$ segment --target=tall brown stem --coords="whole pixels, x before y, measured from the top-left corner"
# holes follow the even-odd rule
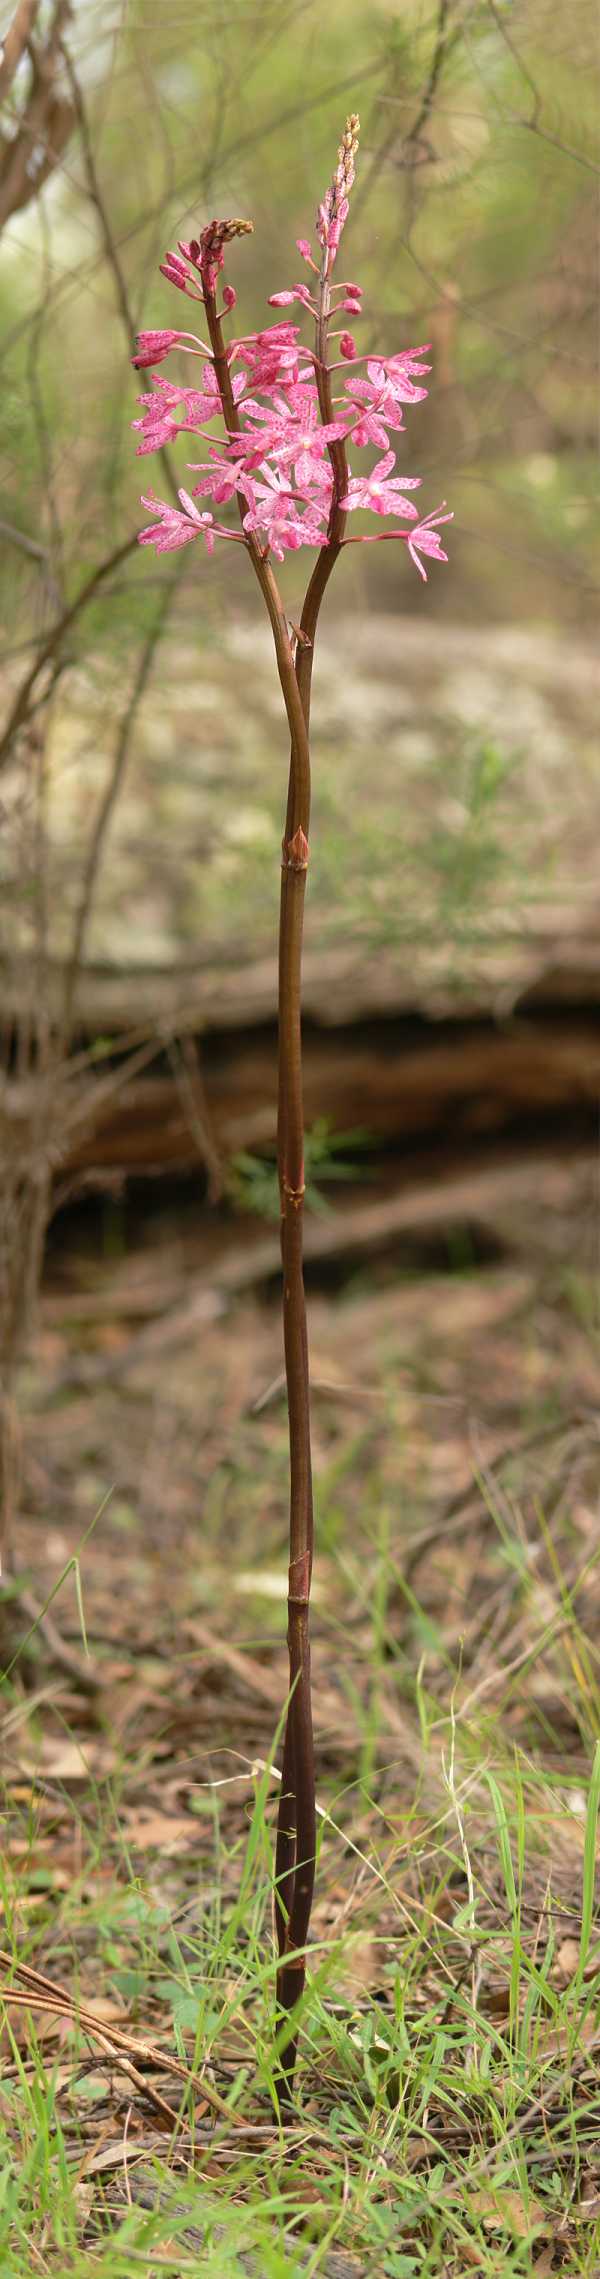
[[[315,1789],[310,1677],[309,1607],[313,1552],[313,1519],[307,1335],[302,1256],[304,1156],[301,1044],[301,965],[303,914],[308,854],[310,772],[303,806],[299,798],[294,742],[292,738],[282,873],[279,948],[279,1082],[278,1149],[281,1208],[285,1354],[289,1417],[291,1474],[288,1639],[291,1693],[286,1724],[276,1852],[276,1918],[279,1949],[278,2002],[283,2018],[295,2006],[304,1988],[305,1953],[314,1885],[316,1837]],[[342,544],[346,518],[340,503],[347,490],[348,470],[344,445],[333,440],[328,447],[334,478],[326,546],[320,551],[304,600],[294,667],[307,738],[310,731],[310,701],[316,628],[322,599]],[[321,273],[316,334],[316,377],[322,420],[330,423],[333,413],[327,351],[330,293],[325,256]],[[291,2091],[297,2051],[297,2035],[289,2035],[281,2056],[285,2093]]]
[[[275,1917],[279,1957],[277,2001],[280,2020],[286,2022],[304,1990],[306,1951],[314,1884],[316,1840],[315,1782],[310,1673],[309,1608],[313,1553],[313,1514],[307,1329],[303,1271],[304,1149],[301,1036],[301,966],[311,795],[309,731],[312,666],[317,621],[323,595],[342,544],[346,518],[340,503],[347,489],[348,473],[344,446],[333,440],[328,447],[334,478],[326,545],[320,552],[305,597],[295,657],[279,591],[271,567],[254,537],[245,533],[248,550],[269,614],[291,739],[287,809],[283,840],[279,941],[279,1051],[278,1162],[280,1194],[284,1340],[290,1443],[290,1540],[288,1598],[289,1701],[286,1721],[275,1864]],[[215,298],[205,290],[206,317],[225,421],[229,434],[239,433],[240,425]],[[322,419],[327,424],[333,416],[327,353],[330,294],[327,254],[323,257],[316,331],[316,378]],[[297,2034],[290,2027],[281,2050],[282,2105],[289,2103],[297,2053]]]
[[[308,1356],[303,1274],[304,1153],[301,1048],[301,958],[310,812],[309,708],[299,684],[286,616],[272,569],[252,534],[245,539],[272,625],[277,663],[291,736],[291,754],[286,823],[283,841],[279,963],[279,1106],[278,1149],[281,1208],[284,1338],[290,1438],[290,1553],[288,1603],[290,1694],[283,1758],[282,1795],[275,1859],[275,1916],[280,1963],[277,1987],[278,2009],[285,2017],[293,2008],[303,1988],[305,1972],[304,1948],[310,1919],[315,1865],[315,1790],[311,1708],[308,1615],[313,1539]],[[215,298],[205,290],[206,318],[225,421],[230,435],[241,430]],[[292,2083],[297,2039],[289,2037],[282,2059],[284,2089]]]

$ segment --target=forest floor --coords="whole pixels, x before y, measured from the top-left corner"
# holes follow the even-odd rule
[[[83,1213],[52,1247],[24,1399],[18,1575],[7,1585],[2,1723],[4,1796],[0,2272],[181,2279],[207,2264],[217,2278],[423,2279],[596,2273],[600,2267],[600,1915],[594,1887],[599,1792],[597,1176],[574,1163],[551,1212],[541,1193],[478,1250],[464,1228],[414,1259],[397,1235],[375,1255],[313,1267],[309,1288],[317,1515],[313,1656],[320,1842],[309,1976],[302,2008],[296,2114],[284,2132],[277,2117],[273,2039],[272,1852],[286,1668],[284,1601],[287,1455],[279,1308],[271,1277],[194,1323],[195,1293],[204,1286],[208,1214],[167,1194],[127,1222],[107,1204],[103,1246]]]

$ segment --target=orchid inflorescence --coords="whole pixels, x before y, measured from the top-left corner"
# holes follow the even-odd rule
[[[150,491],[141,501],[153,518],[139,539],[163,554],[201,537],[211,553],[218,538],[241,543],[253,536],[263,556],[282,560],[288,551],[329,545],[332,502],[344,515],[360,508],[411,526],[377,534],[403,538],[422,577],[427,578],[422,556],[446,562],[439,527],[452,518],[444,505],[421,518],[409,494],[420,487],[420,477],[397,474],[389,437],[404,430],[404,408],[426,397],[424,346],[385,355],[360,355],[350,331],[330,332],[332,317],[362,314],[362,287],[348,280],[332,287],[332,273],[348,208],[357,145],[356,120],[350,119],[340,148],[335,176],[317,215],[318,261],[307,239],[295,241],[313,280],[270,295],[269,306],[277,309],[297,302],[317,323],[316,349],[301,342],[300,327],[287,320],[230,341],[225,352],[229,387],[225,393],[213,346],[192,332],[168,330],[140,333],[133,365],[140,369],[163,361],[175,348],[200,360],[203,368],[194,388],[153,373],[150,393],[140,397],[141,415],[133,424],[139,434],[138,455],[155,452],[184,432],[199,436],[208,446],[207,458],[187,465],[199,479],[178,492],[179,505],[163,502]],[[219,321],[235,308],[235,290],[225,285],[222,310],[215,309],[226,244],[253,227],[248,221],[214,221],[161,264],[161,271],[177,290],[206,307],[211,302]],[[369,474],[350,473],[345,459],[343,489],[334,447],[340,444],[361,449],[374,444],[382,454]],[[241,531],[196,502],[210,500],[217,509],[237,500]],[[333,417],[323,417],[323,370]],[[329,360],[328,341],[338,339],[339,357]],[[224,420],[226,435],[214,436],[214,419]],[[331,394],[331,376],[340,375],[339,393]]]

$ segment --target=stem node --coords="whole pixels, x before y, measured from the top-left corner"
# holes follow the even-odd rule
[[[309,852],[308,839],[301,825],[298,825],[293,837],[289,839],[284,838],[282,844],[283,860],[282,867],[297,872],[305,872],[308,868],[308,858]]]

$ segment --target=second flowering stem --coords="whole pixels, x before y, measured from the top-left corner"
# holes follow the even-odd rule
[[[246,543],[271,621],[280,680],[290,729],[291,749],[286,822],[283,842],[279,950],[279,1083],[278,1158],[280,1187],[284,1341],[290,1440],[290,1553],[288,1603],[290,1698],[287,1711],[275,1869],[275,1912],[279,1959],[277,1987],[278,2008],[283,2024],[301,1995],[305,1976],[305,1945],[310,1921],[315,1869],[315,1791],[310,1679],[309,1606],[313,1548],[313,1523],[308,1354],[303,1271],[304,1139],[301,1049],[301,964],[311,793],[309,737],[310,672],[297,670],[309,654],[307,642],[299,641],[295,663],[286,616],[273,572],[253,534],[246,531]],[[239,420],[215,296],[205,291],[206,317],[225,425],[230,436],[239,433]],[[298,2038],[292,2033],[283,2044],[281,2064],[285,2098],[293,2076]]]

